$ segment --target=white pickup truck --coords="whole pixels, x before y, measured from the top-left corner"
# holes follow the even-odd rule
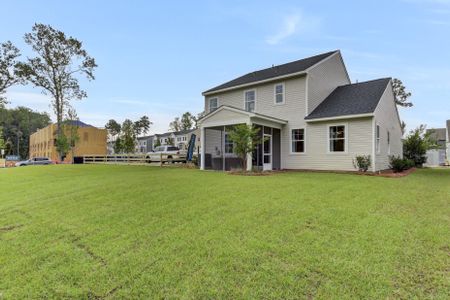
[[[152,152],[148,152],[146,155],[146,159],[148,163],[155,162],[160,162],[162,157],[162,162],[172,162],[170,163],[179,162],[186,162],[187,156],[187,151],[185,150],[181,150],[177,147],[168,145],[164,146],[157,146]]]

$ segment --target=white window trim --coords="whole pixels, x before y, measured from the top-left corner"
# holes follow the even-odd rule
[[[253,91],[255,95],[254,106],[254,111],[251,113],[255,113],[257,109],[257,93],[256,89],[251,89],[247,90],[244,90],[243,95],[244,104],[243,107],[244,111],[245,111],[249,112],[246,109],[246,93],[249,92]]]
[[[274,84],[273,88],[274,92],[274,105],[284,105],[286,101],[285,100],[285,94],[286,96],[285,87],[285,83],[283,82],[279,83]],[[283,101],[279,103],[276,102],[276,97],[277,93],[276,92],[276,87],[279,85],[281,85],[283,90],[282,94],[283,98]],[[293,128],[296,129],[302,129],[300,128]]]
[[[335,124],[328,124],[327,127],[327,133],[326,131],[327,137],[327,146],[326,144],[327,150],[326,154],[337,155],[344,155],[348,154],[348,142],[349,138],[348,133],[348,123],[337,123]],[[344,143],[345,151],[341,152],[335,151],[330,151],[330,127],[334,127],[335,126],[344,126]]]
[[[381,152],[381,126],[377,123],[376,122],[375,131],[375,149],[377,154],[380,154]],[[377,135],[378,132],[378,137]]]
[[[305,155],[306,153],[306,143],[307,131],[305,127],[297,127],[293,128],[290,128],[289,135],[290,133],[290,141],[289,148],[290,146],[289,154],[292,155]],[[293,152],[292,149],[292,145],[293,141],[292,136],[292,130],[296,130],[294,129],[303,129],[304,131],[304,151],[302,152]]]
[[[217,106],[214,110],[214,111],[218,109],[220,105],[219,104],[219,97],[215,96],[217,97],[212,97],[208,98],[208,113],[212,112],[211,109],[211,100],[216,99],[217,105]]]

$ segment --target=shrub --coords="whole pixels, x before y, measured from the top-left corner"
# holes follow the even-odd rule
[[[402,158],[399,156],[390,156],[389,159],[390,168],[395,172],[401,172],[405,170],[409,169],[415,166],[415,162],[413,160],[406,158]]]
[[[414,161],[415,166],[421,167],[425,163],[427,158],[426,153],[427,150],[436,148],[436,142],[432,136],[432,131],[426,132],[426,128],[424,125],[420,125],[419,127],[415,129],[410,131],[409,135],[404,139],[403,146],[403,151],[404,157]]]
[[[358,169],[358,170],[362,172],[366,172],[369,168],[371,165],[371,159],[370,155],[357,155],[353,161],[353,163],[354,167]]]

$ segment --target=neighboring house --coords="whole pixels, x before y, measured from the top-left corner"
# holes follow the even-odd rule
[[[446,156],[447,163],[450,163],[450,120],[447,120],[446,123]]]
[[[370,155],[372,161],[371,172],[389,168],[389,155],[402,155],[401,129],[399,115],[395,104],[391,79],[387,78],[352,84],[343,61],[340,51],[333,51],[289,63],[250,73],[203,92],[206,115],[199,122],[201,130],[201,169],[228,170],[239,166],[239,161],[233,151],[233,143],[228,139],[227,131],[235,124],[251,124],[260,128],[261,136],[265,136],[265,142],[257,147],[253,154],[247,157],[248,170],[255,167],[265,170],[284,169],[345,170],[355,170],[353,160],[358,155]]]
[[[149,136],[139,137],[137,138],[136,149],[136,153],[140,153],[142,154],[147,153],[153,150],[153,144],[155,136],[153,135]]]
[[[159,143],[162,145],[166,145],[170,144],[178,147],[179,149],[186,150],[187,148],[192,134],[196,134],[199,140],[199,130],[197,129],[192,129],[190,130],[185,130],[174,132],[169,132],[162,134],[157,134],[155,135],[155,139],[159,139]]]
[[[445,128],[440,128],[428,129],[426,133],[430,133],[430,137],[436,141],[437,145],[437,149],[428,150],[426,154],[427,158],[427,162],[426,162],[425,166],[437,166],[446,164],[446,161],[450,159],[450,120],[447,120]]]
[[[77,131],[79,139],[76,143],[74,149],[74,157],[78,158],[84,155],[107,155],[107,134],[106,129],[100,129],[84,123],[80,121],[76,121],[71,124],[78,127]],[[47,157],[55,161],[59,160],[59,154],[58,154],[55,146],[57,124],[52,124],[30,135],[30,148],[29,152],[30,158],[39,157]],[[63,161],[72,162],[72,154],[70,150],[69,152]],[[67,131],[65,135],[69,134]]]

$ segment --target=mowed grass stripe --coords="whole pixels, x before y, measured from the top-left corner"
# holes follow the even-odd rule
[[[84,298],[95,297],[118,298],[294,298],[445,298],[449,294],[450,194],[450,170],[421,170],[407,177],[394,179],[340,174],[291,172],[259,177],[232,176],[217,172],[201,172],[197,170],[140,166],[117,166],[85,165],[81,166],[56,166],[0,170],[0,227],[16,225],[21,226],[0,233],[0,292],[7,298]]]

